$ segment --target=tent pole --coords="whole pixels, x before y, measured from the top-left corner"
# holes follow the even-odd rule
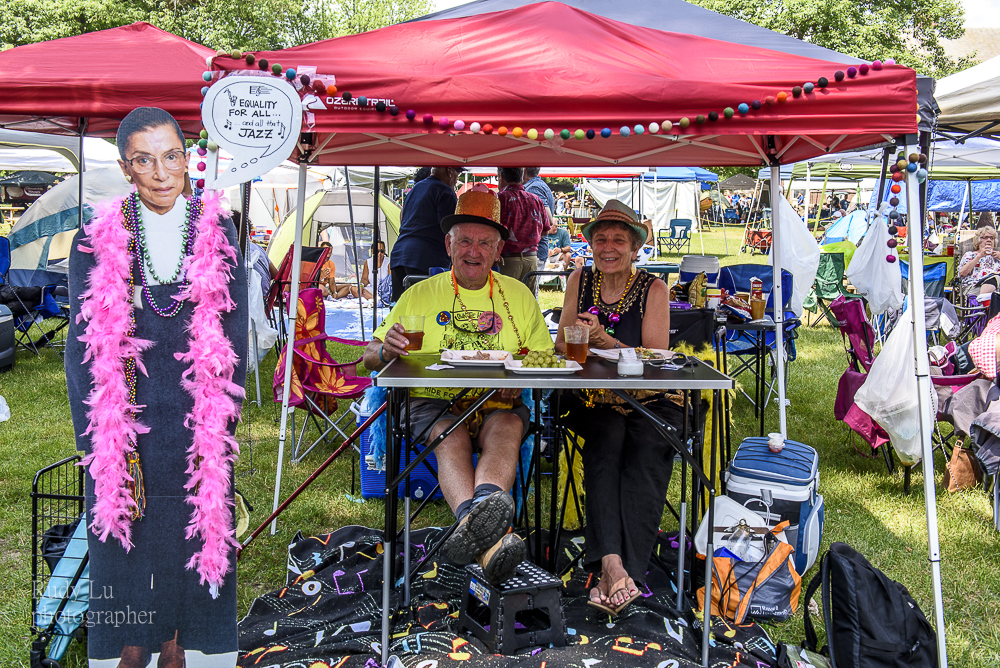
[[[276,477],[272,512],[276,512],[279,504],[284,450],[288,420],[293,353],[295,341],[295,328],[301,275],[302,253],[302,234],[304,221],[305,192],[307,171],[306,166],[308,157],[300,154],[294,240],[293,245],[291,284],[289,290],[289,297],[285,328],[288,333],[284,374]],[[271,535],[275,535],[277,516],[271,523]]]
[[[940,668],[948,668],[940,564],[940,559],[932,437],[934,420],[929,402],[931,389],[925,327],[923,272],[910,269],[909,302],[912,313],[912,332],[913,336],[922,450],[922,466],[928,539],[928,551],[931,568],[937,638],[938,664]],[[918,182],[915,173],[905,171],[907,204],[907,241],[910,257],[910,267],[922,267],[923,241],[923,216]],[[909,136],[907,143],[907,153],[915,152],[919,149],[914,136]]]
[[[78,183],[78,228],[82,229],[84,221],[84,173],[86,169],[85,165],[84,146],[84,140],[89,122],[88,118],[79,118],[79,152],[78,157],[79,163],[78,172],[79,176]]]
[[[822,216],[822,211],[823,201],[825,198],[829,178],[830,170],[829,166],[827,165],[826,173],[817,208],[817,215],[813,227],[813,235],[817,232],[819,222]]]
[[[779,200],[774,196],[781,197],[782,193],[780,179],[780,166],[775,162],[771,167],[770,181],[772,234],[771,255],[773,270],[773,318],[775,325],[776,381],[778,390],[779,430],[783,437],[787,437],[785,401],[785,372],[783,326],[783,295],[781,269],[781,249],[779,241]],[[766,405],[766,399],[761,407],[762,413]]]
[[[724,237],[725,249],[726,255],[729,255],[728,246],[728,241],[725,220],[723,201],[723,197],[717,181],[716,186],[717,193],[719,197],[719,203],[720,209],[723,209],[723,217],[720,223],[723,233]]]
[[[972,223],[973,207],[973,193],[971,187],[971,178],[967,179],[968,191],[968,201],[969,229],[975,229]]]
[[[957,247],[959,233],[966,209],[966,203],[971,188],[971,184],[969,180],[967,180],[966,188],[960,208],[958,220],[955,229],[955,243]]]
[[[349,168],[345,166],[344,171],[349,215],[352,233],[352,245],[354,250],[355,262],[356,285],[358,291],[359,309],[360,313],[359,318],[362,340],[366,340],[362,299],[362,292],[359,250],[357,244],[357,234],[354,217],[349,172]],[[376,227],[377,225],[377,216],[376,218]]]
[[[888,168],[888,163],[891,150],[891,146],[886,146],[883,150],[882,162],[878,186],[878,193],[876,203],[876,210],[881,207],[881,205],[884,199],[885,192],[886,176]]]
[[[696,181],[694,194],[695,204],[695,216],[698,226],[698,231],[701,250],[701,254],[704,255],[704,239],[703,235],[704,233],[702,225],[700,210],[700,183]]]
[[[376,165],[374,168],[374,189],[373,219],[374,223],[373,242],[374,251],[372,265],[372,271],[374,275],[369,277],[374,289],[373,296],[373,316],[372,327],[373,333],[378,325],[378,308],[380,302],[378,292],[379,284],[378,275],[379,277],[380,266],[376,266],[379,260],[378,253],[378,247],[380,240],[380,223],[379,225],[380,211],[381,185],[380,182],[380,167]],[[383,262],[389,261],[387,255]]]
[[[244,257],[247,276],[248,298],[249,304],[249,283],[253,269],[248,260],[248,252],[249,244],[254,243],[250,238],[250,228],[249,211],[251,192],[251,182],[241,183],[242,221],[241,229],[237,230],[237,237]],[[255,324],[251,318],[251,334],[249,350],[255,360],[254,369],[256,396],[256,406],[261,406],[261,400],[259,366],[257,358],[257,336]]]
[[[811,190],[811,165],[807,160],[806,165],[806,180],[804,202],[804,210],[803,221],[808,226]]]

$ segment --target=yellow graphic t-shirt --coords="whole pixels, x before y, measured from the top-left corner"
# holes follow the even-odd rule
[[[553,348],[553,341],[532,292],[520,281],[493,272],[492,289],[489,282],[479,290],[460,289],[457,298],[449,271],[424,280],[405,291],[388,316],[374,332],[374,337],[383,340],[389,328],[404,315],[425,315],[424,337],[421,349],[410,354],[436,354],[444,350],[505,350],[516,354],[519,349],[544,350]],[[461,390],[454,388],[416,388],[411,391],[411,396],[450,399]]]

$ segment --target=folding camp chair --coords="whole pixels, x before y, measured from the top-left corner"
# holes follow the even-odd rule
[[[345,441],[348,437],[341,425],[344,421],[353,419],[353,413],[345,412],[337,421],[333,418],[338,408],[338,399],[358,398],[372,383],[371,378],[357,376],[356,367],[361,358],[345,363],[336,362],[327,349],[326,342],[330,341],[353,346],[362,346],[366,343],[332,337],[325,334],[325,307],[321,291],[314,287],[299,292],[289,406],[294,409],[299,408],[306,412],[301,431],[292,451],[292,460],[298,462],[335,430]],[[281,403],[284,385],[286,344],[279,355],[273,383],[274,400]],[[301,453],[302,443],[310,422],[319,430],[320,436]],[[293,409],[291,431],[295,433]]]
[[[864,302],[841,296],[834,300],[829,306],[834,322],[841,332],[848,360],[848,367],[840,379],[834,406],[834,415],[836,419],[844,422],[869,445],[873,456],[880,451],[884,458],[888,469],[891,473],[895,467],[887,433],[854,403],[854,395],[864,382],[874,360],[875,331],[866,319]],[[864,456],[870,456],[859,451]]]
[[[832,325],[836,326],[835,319],[829,309],[829,303],[840,297],[848,299],[856,298],[859,296],[849,294],[844,287],[845,259],[843,252],[820,253],[819,263],[814,284],[804,300],[803,307],[812,313],[818,309],[822,313],[812,322],[807,324],[814,327],[825,319]]]
[[[925,265],[923,270],[926,321],[925,325],[929,343],[938,344],[938,334],[940,330],[940,318],[944,305],[944,291],[947,273],[947,262],[938,262]],[[903,282],[902,287],[904,294],[908,294],[908,287],[909,265],[906,261],[900,260],[900,266]],[[904,299],[904,311],[906,307],[906,299]]]
[[[285,320],[287,316],[287,302],[291,283],[293,247],[289,247],[278,269],[277,275],[272,282],[266,298],[266,312],[274,327],[278,332],[278,342],[283,345],[287,339],[287,331],[285,327]],[[329,257],[331,251],[330,247],[301,247],[301,264],[299,289],[317,288],[322,267]]]
[[[669,224],[669,231],[665,229],[661,229],[657,237],[658,253],[661,255],[677,252],[690,251],[692,219],[672,219]]]
[[[723,223],[726,225],[737,225],[741,224],[741,220],[738,211],[734,208],[726,208],[723,213]]]
[[[759,331],[730,327],[726,337],[725,354],[735,356],[737,362],[728,375],[735,377],[749,370],[754,374],[756,399],[749,396],[745,390],[740,390],[754,406],[755,414],[765,408],[772,394],[776,391],[774,384],[776,378],[774,354],[777,354],[775,333],[771,331]],[[766,311],[769,315],[773,309],[773,270],[769,265],[745,264],[723,267],[720,272],[719,287],[732,294],[750,291],[750,279],[755,276],[761,279],[766,300]],[[789,363],[795,360],[796,354],[795,340],[800,322],[788,308],[791,299],[793,276],[786,270],[782,270],[782,302],[784,306],[783,343],[782,349]],[[771,366],[771,381],[766,381],[766,366]],[[764,357],[770,357],[770,364],[764,365]]]
[[[15,329],[15,337],[19,346],[37,355],[39,348],[46,345],[54,334],[68,325],[68,313],[64,313],[55,298],[55,285],[48,285],[40,288],[15,286],[10,283],[9,274],[10,262],[10,243],[8,237],[0,237],[0,299],[10,310],[14,319]],[[64,320],[51,332],[46,332],[40,325],[44,319],[60,317]]]

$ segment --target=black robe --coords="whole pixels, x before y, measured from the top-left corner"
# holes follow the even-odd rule
[[[123,645],[142,646],[154,653],[177,632],[177,644],[186,650],[197,650],[205,654],[237,652],[236,549],[230,552],[232,567],[219,591],[218,599],[211,599],[208,584],[200,584],[197,571],[185,569],[190,558],[201,546],[201,540],[184,538],[192,507],[186,503],[186,455],[193,433],[182,424],[193,405],[193,398],[181,386],[181,375],[190,364],[176,360],[173,354],[187,349],[188,334],[184,329],[194,308],[187,302],[175,318],[158,316],[143,297],[143,309],[135,308],[136,337],[157,342],[141,354],[148,376],[137,373],[136,404],[143,407],[137,419],[151,429],[137,440],[143,474],[146,504],[144,517],[132,523],[132,548],[127,554],[117,539],[109,536],[105,543],[88,530],[91,597],[88,616],[88,656],[93,660],[119,658]],[[77,323],[81,295],[86,289],[86,277],[95,264],[94,254],[78,251],[78,244],[92,245],[82,230],[74,238],[69,260],[69,282],[71,321],[65,356],[67,386],[78,450],[90,452],[86,401],[91,389],[91,374],[83,359],[86,347],[79,340],[87,323]],[[245,264],[238,250],[238,266],[233,267],[228,291],[237,308],[223,315],[223,329],[239,358],[232,382],[245,387],[248,338],[248,301]],[[167,307],[180,284],[150,287],[156,304]],[[94,482],[88,472],[86,479],[86,506],[89,518],[94,502]],[[238,249],[235,229],[230,219],[223,219],[225,232],[231,246]],[[133,274],[139,283],[141,266],[133,263]]]

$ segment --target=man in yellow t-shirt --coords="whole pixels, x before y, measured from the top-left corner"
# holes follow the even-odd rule
[[[420,353],[439,353],[442,349],[469,350],[551,350],[553,342],[532,293],[521,282],[492,272],[491,268],[498,259],[508,234],[500,222],[499,199],[487,190],[476,187],[459,198],[455,214],[442,219],[447,253],[452,261],[452,271],[426,279],[405,291],[385,321],[378,327],[364,354],[365,367],[377,371],[400,355],[410,354],[404,349],[408,342],[400,322],[403,315],[424,315],[424,337]],[[529,411],[520,401],[520,389],[503,389],[435,449],[441,491],[458,519],[458,526],[441,549],[447,558],[461,566],[477,560],[490,582],[501,582],[512,576],[527,554],[522,540],[509,532],[515,507],[508,491],[514,484],[520,444],[528,428]],[[412,439],[428,444],[457,419],[455,413],[443,412],[452,398],[461,391],[457,388],[422,388],[411,391],[409,420]],[[477,467],[472,464],[473,442],[481,452]],[[466,408],[476,391],[470,392],[455,408]]]

